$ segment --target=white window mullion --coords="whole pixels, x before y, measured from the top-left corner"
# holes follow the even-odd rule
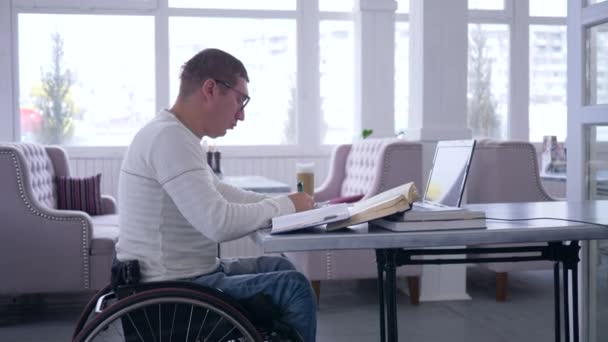
[[[162,1],[163,0],[13,0],[13,4],[15,8],[24,9],[78,9],[82,10],[101,9],[125,9],[148,10],[154,10],[157,6],[157,2]]]
[[[251,10],[229,9],[216,9],[194,8],[167,8],[169,16],[192,17],[212,17],[223,18],[227,17],[232,18],[249,18],[272,19],[283,19],[285,18],[292,19],[297,17],[297,12],[285,10]],[[158,0],[161,2],[167,3],[163,0]]]
[[[529,24],[534,25],[566,25],[567,18],[563,17],[541,17],[535,16],[537,17],[529,17]]]
[[[518,0],[511,5],[513,5],[513,19],[510,26],[511,30],[510,77],[509,116],[509,139],[529,141],[529,72],[530,68],[529,45],[529,0]]]
[[[304,150],[312,150],[317,148],[321,143],[320,131],[321,123],[320,88],[320,64],[319,41],[320,37],[319,30],[319,20],[318,0],[299,0],[297,6],[297,78],[296,95],[297,109],[296,113],[297,141],[298,145]]]
[[[14,85],[15,76],[13,71],[17,70],[12,66],[17,63],[15,59],[17,55],[15,49],[10,48],[0,50],[0,74],[5,76],[0,79],[0,121],[4,122],[0,127],[0,141],[11,141],[15,139],[15,133],[19,131],[16,128],[17,111],[13,101],[17,96],[13,94],[14,89],[18,89]],[[0,40],[14,46],[16,45],[12,28],[17,26],[12,24],[12,20],[17,16],[11,10],[10,2],[1,1],[0,4]]]
[[[501,11],[491,10],[469,10],[468,13],[469,22],[474,23],[482,22],[485,23],[503,23],[511,20],[512,16],[512,12],[508,12],[506,9]]]
[[[158,7],[155,18],[155,59],[156,71],[155,80],[156,78],[155,92],[156,110],[157,112],[164,108],[169,108],[174,100],[169,98],[170,89],[169,68],[169,29],[168,20],[169,22],[168,0],[158,0]]]

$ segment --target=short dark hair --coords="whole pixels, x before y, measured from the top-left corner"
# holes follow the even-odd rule
[[[235,85],[239,76],[249,82],[247,71],[242,62],[227,52],[217,49],[209,48],[201,51],[194,56],[183,65],[180,77],[181,83],[180,82],[179,96],[186,96],[192,93],[201,86],[204,81],[208,79],[217,79],[227,82],[231,85]]]

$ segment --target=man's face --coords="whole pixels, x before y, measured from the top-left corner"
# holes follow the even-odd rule
[[[248,103],[249,99],[247,84],[244,78],[238,77],[235,85],[231,84],[223,80],[215,80],[217,89],[216,96],[216,108],[213,119],[214,123],[212,129],[209,133],[210,137],[215,137],[224,136],[228,129],[232,129],[236,126],[238,121],[244,120],[244,106]]]

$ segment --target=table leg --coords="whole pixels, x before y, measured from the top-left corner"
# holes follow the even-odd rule
[[[554,302],[555,326],[554,324],[555,332],[555,342],[561,342],[561,332],[560,323],[561,319],[560,306],[560,271],[559,267],[560,263],[555,261],[554,268]]]
[[[397,342],[398,340],[397,318],[396,303],[396,250],[387,250],[386,253],[385,267],[386,277],[386,291],[385,296],[387,311],[387,322],[388,342]]]
[[[563,289],[564,309],[564,325],[565,339],[564,337],[565,342],[570,342],[570,331],[569,308],[569,295],[568,274],[568,270],[566,265],[564,262],[564,269],[562,273],[563,281],[563,285],[564,291]]]
[[[572,298],[572,334],[574,342],[579,342],[579,330],[578,299],[578,262],[580,261],[579,254],[580,248],[579,241],[573,240],[567,245],[564,244],[565,252],[565,256],[563,261],[564,273],[564,299],[565,301],[564,310],[566,333],[565,341],[570,341],[570,334],[569,323],[570,323],[568,307],[569,303],[568,299]],[[570,271],[572,286],[571,293],[568,289],[568,278],[566,274]]]
[[[385,331],[386,327],[385,322],[385,310],[384,285],[384,256],[382,250],[376,250],[376,256],[378,279],[378,291],[379,297],[380,327],[380,341],[382,342],[386,341],[386,336]]]
[[[578,282],[577,267],[578,263],[574,263],[572,270],[572,294],[573,302],[572,300],[573,312],[573,331],[574,341],[577,342],[579,341],[579,323],[578,319],[579,315],[578,310]]]

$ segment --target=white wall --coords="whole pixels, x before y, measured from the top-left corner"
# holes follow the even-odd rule
[[[238,153],[222,153],[222,159],[221,163],[224,174],[233,176],[244,175],[261,175],[287,184],[293,187],[295,183],[296,162],[315,162],[315,186],[319,187],[328,175],[330,152],[304,155],[292,153],[285,153],[280,156]],[[102,172],[102,193],[116,197],[120,167],[122,160],[122,154],[121,150],[111,151],[98,151],[94,157],[84,149],[68,149],[67,150],[70,159],[70,168],[73,176],[80,177],[90,176]]]

